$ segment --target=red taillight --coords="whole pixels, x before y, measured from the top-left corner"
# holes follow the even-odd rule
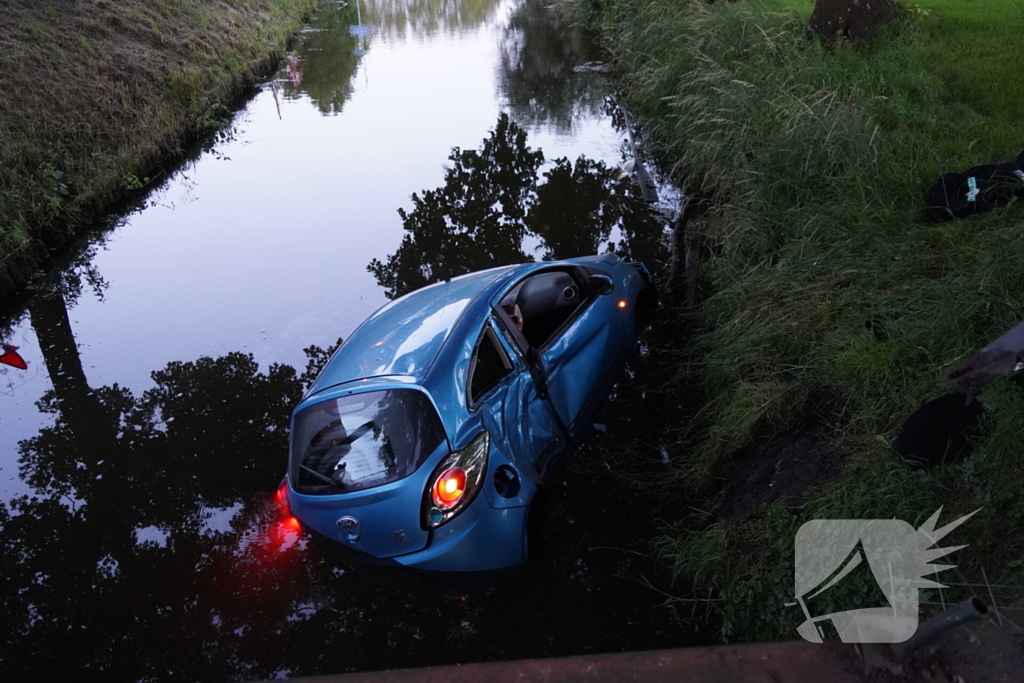
[[[291,515],[290,507],[288,499],[288,489],[287,478],[285,478],[275,493],[275,500],[281,509],[282,515],[287,516]]]
[[[450,453],[438,463],[426,483],[421,513],[421,525],[424,530],[434,529],[448,522],[468,507],[473,501],[481,489],[486,471],[489,446],[489,436],[485,430],[474,438],[466,447]]]
[[[432,491],[432,498],[435,505],[442,510],[448,510],[455,506],[465,493],[467,480],[466,474],[461,468],[455,467],[444,471],[435,482]]]

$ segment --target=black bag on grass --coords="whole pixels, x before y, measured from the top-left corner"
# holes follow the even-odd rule
[[[1015,197],[1024,198],[1024,150],[1021,154],[1014,162],[983,165],[971,168],[962,173],[947,173],[928,191],[925,216],[934,223],[986,212],[1007,204]]]

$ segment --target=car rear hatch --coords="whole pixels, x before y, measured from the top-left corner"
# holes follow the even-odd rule
[[[423,529],[420,519],[424,490],[431,471],[422,465],[439,453],[448,453],[448,445],[439,416],[427,395],[416,387],[354,393],[322,400],[301,408],[295,415],[292,430],[289,470],[290,505],[294,515],[323,536],[383,559],[422,550],[428,543],[429,533]]]

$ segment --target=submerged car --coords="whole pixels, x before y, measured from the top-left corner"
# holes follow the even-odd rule
[[[610,254],[555,262],[527,263],[477,272],[428,286],[385,305],[359,326],[333,356],[292,414],[288,471],[278,495],[303,525],[321,537],[389,563],[436,571],[480,571],[507,568],[524,562],[528,554],[528,520],[539,489],[551,478],[552,464],[591,430],[594,411],[610,391],[638,336],[637,312],[653,293],[647,268]]]

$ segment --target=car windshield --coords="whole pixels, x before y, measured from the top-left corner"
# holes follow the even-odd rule
[[[418,390],[401,389],[355,394],[321,402],[301,410],[296,416],[292,437],[290,475],[296,492],[310,494],[329,494],[355,491],[381,485],[406,477],[415,471],[445,437],[439,417],[427,396]]]

